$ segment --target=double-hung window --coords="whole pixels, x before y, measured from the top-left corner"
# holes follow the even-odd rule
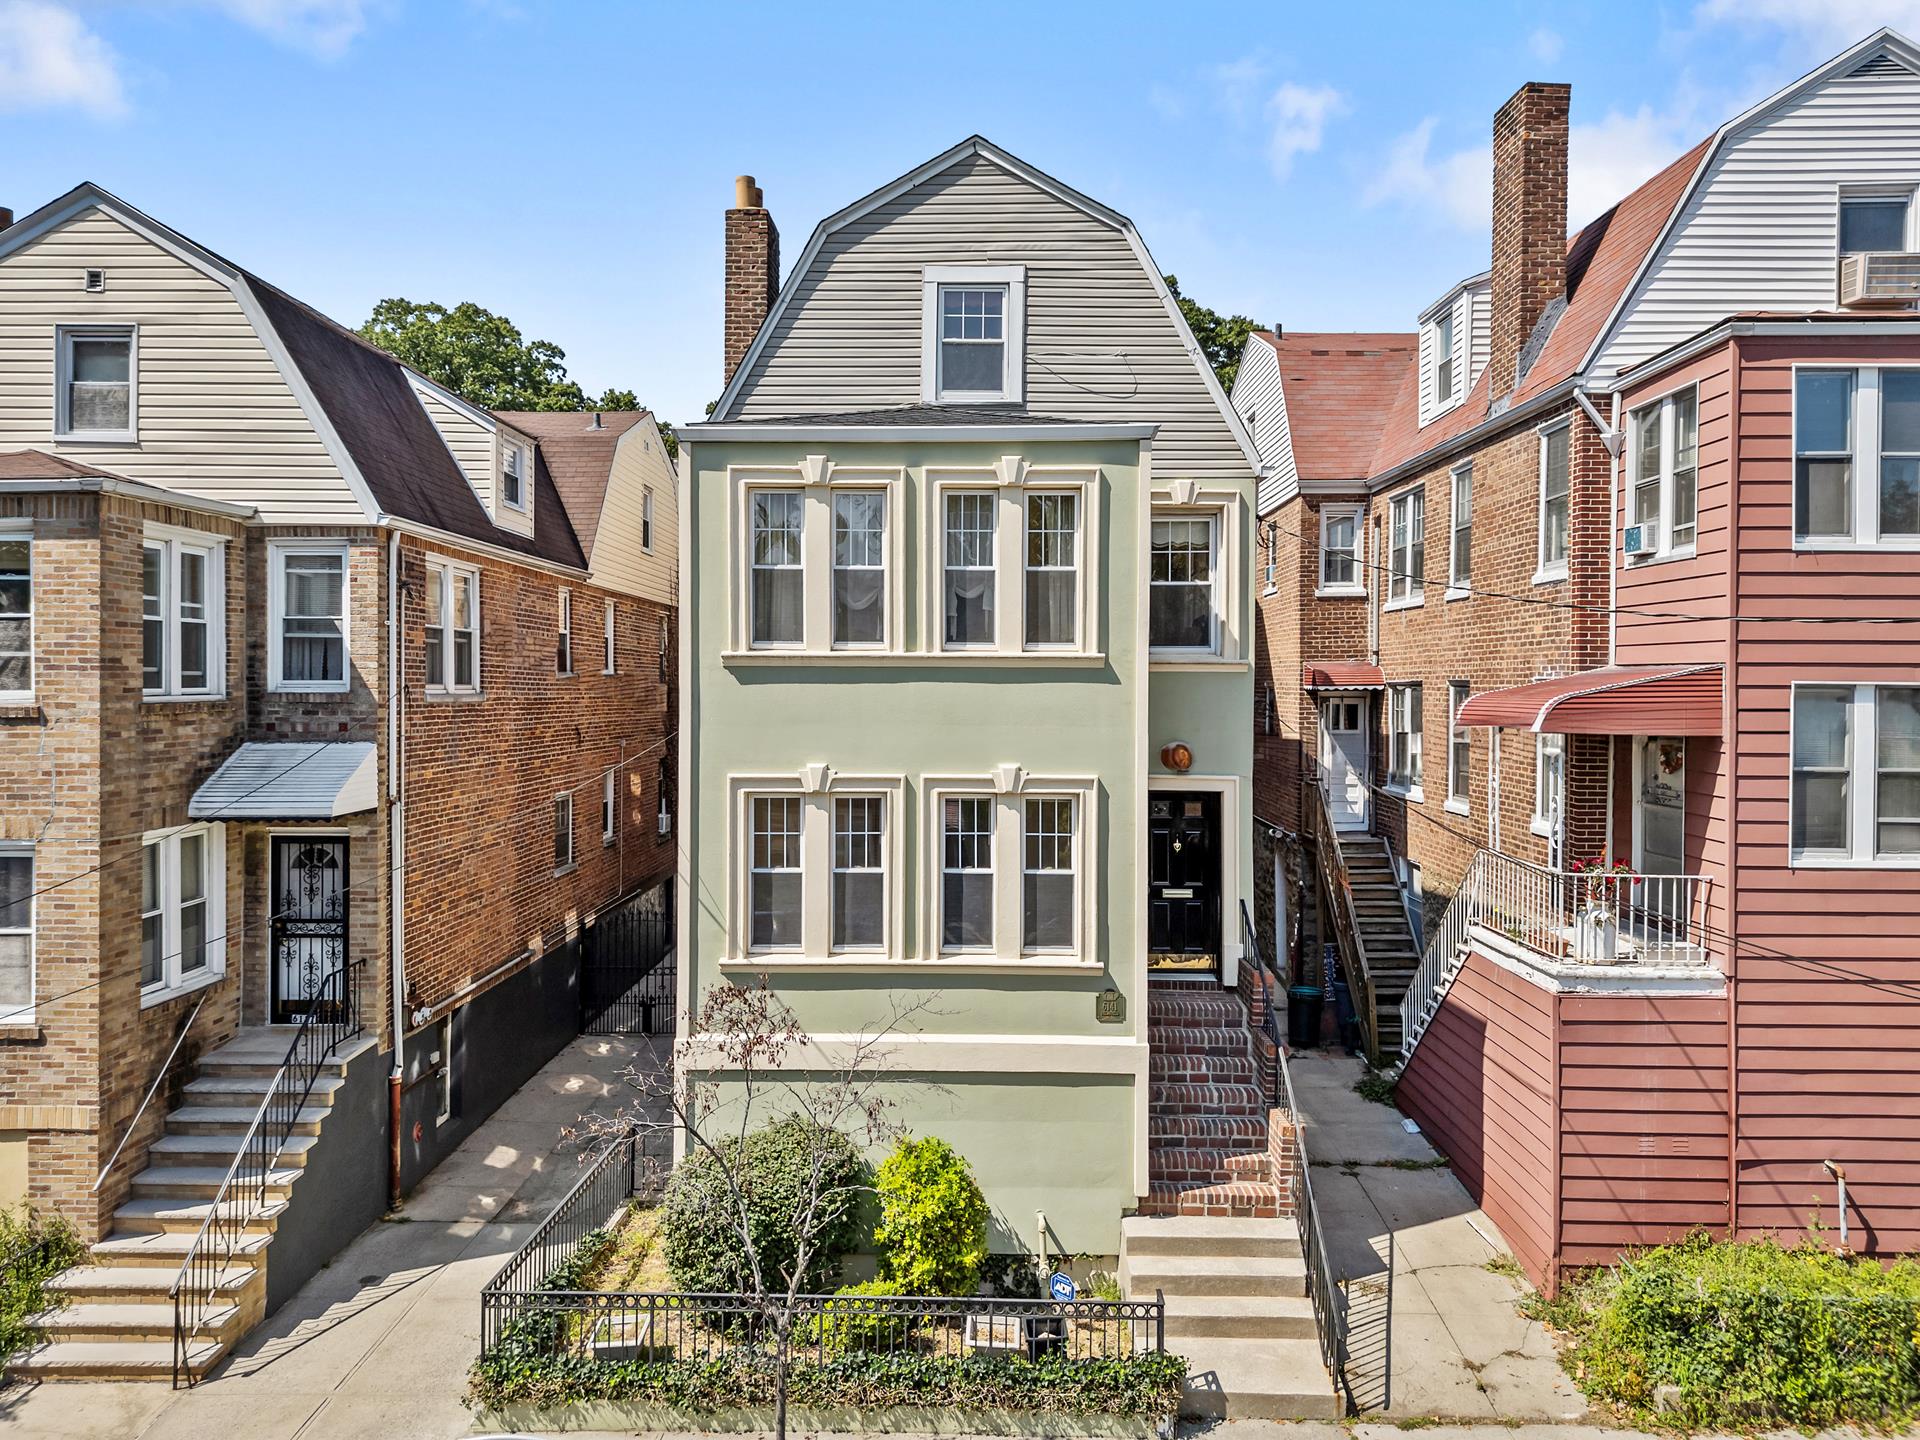
[[[502,448],[501,494],[504,504],[519,511],[527,508],[527,480],[531,468],[529,452],[526,447],[514,441],[504,441]]]
[[[222,581],[224,550],[218,541],[149,534],[143,545],[142,596],[143,630],[143,691],[147,696],[204,695],[220,692],[224,681]]]
[[[1698,453],[1698,390],[1691,386],[1632,412],[1632,471],[1628,525],[1640,528],[1641,542],[1638,554],[1647,558],[1692,550],[1696,534]]]
[[[750,643],[755,646],[799,646],[804,640],[804,580],[803,553],[805,496],[801,490],[758,489],[751,492],[750,581]]]
[[[991,950],[994,944],[994,837],[996,802],[990,795],[947,796],[942,803],[941,839],[942,850],[941,948],[947,950]]]
[[[641,524],[641,543],[643,551],[652,553],[654,546],[655,521],[654,502],[654,492],[651,486],[643,489]]]
[[[59,439],[132,442],[137,428],[137,372],[135,333],[131,327],[62,326],[56,330],[56,376],[55,435]]]
[[[748,880],[749,946],[753,951],[799,949],[802,943],[802,800],[798,795],[756,796],[750,802],[750,866]]]
[[[1470,730],[1461,724],[1458,717],[1469,697],[1468,681],[1449,681],[1448,693],[1449,737],[1446,807],[1465,814],[1469,801],[1471,746]]]
[[[1563,821],[1566,798],[1567,772],[1566,736],[1558,734],[1536,734],[1536,748],[1534,811],[1531,824],[1534,833],[1546,837],[1555,851],[1555,862],[1564,831]]]
[[[1909,685],[1833,684],[1817,683],[1794,686],[1791,749],[1792,769],[1790,843],[1794,862],[1902,866],[1920,864],[1920,687]]]
[[[839,647],[878,647],[886,645],[887,576],[886,549],[887,496],[885,491],[837,490],[833,493],[833,643]]]
[[[346,691],[349,687],[346,665],[348,627],[347,590],[348,556],[346,545],[287,544],[270,546],[272,639],[270,645],[270,686],[278,690],[304,692]]]
[[[950,648],[993,647],[996,638],[995,547],[998,494],[993,491],[948,491],[944,497],[943,625],[945,645]]]
[[[886,802],[884,796],[847,796],[833,799],[833,843],[831,897],[831,944],[835,950],[879,950],[885,946],[885,880]]]
[[[1022,952],[1069,951],[1074,948],[1077,885],[1075,800],[1069,797],[1026,798],[1023,805]]]
[[[560,588],[557,593],[556,669],[559,676],[571,676],[574,672],[573,652],[571,639],[572,627],[572,591],[567,588]]]
[[[1436,317],[1432,324],[1431,335],[1433,370],[1433,402],[1436,409],[1451,405],[1455,394],[1454,330],[1453,314],[1450,308]]]
[[[1079,495],[1074,492],[1029,492],[1026,497],[1026,528],[1025,643],[1029,648],[1074,647],[1078,640],[1079,596],[1078,580]]]
[[[574,818],[572,793],[568,791],[555,795],[552,805],[553,829],[553,861],[556,874],[569,869],[575,864],[575,855],[573,829]]]
[[[934,404],[1020,402],[1024,393],[1024,268],[1019,266],[957,265],[925,267],[922,274],[923,310],[922,401]]]
[[[1388,781],[1390,786],[1416,799],[1421,791],[1422,767],[1423,685],[1416,683],[1391,687],[1389,694],[1389,756]]]
[[[23,700],[31,696],[34,688],[33,646],[33,582],[32,541],[26,534],[0,532],[0,701]]]
[[[1542,431],[1540,436],[1537,581],[1564,578],[1567,572],[1570,512],[1570,423],[1562,422]]]
[[[603,846],[609,846],[615,843],[618,835],[618,819],[617,796],[618,767],[610,767],[604,772],[601,813]]]
[[[1920,542],[1920,370],[1864,366],[1857,369],[1801,368],[1794,373],[1794,529],[1796,543],[1813,546],[1888,543],[1907,547]]]
[[[616,630],[617,614],[616,603],[610,598],[604,602],[603,615],[603,662],[602,673],[610,675],[616,673]]]
[[[479,689],[479,577],[477,569],[446,561],[428,560],[425,599],[425,684],[432,691],[473,693]]]
[[[1472,489],[1472,464],[1468,463],[1455,468],[1451,476],[1450,538],[1449,557],[1449,598],[1468,592],[1471,584]]]
[[[1151,522],[1149,605],[1149,647],[1160,650],[1211,652],[1217,648],[1216,549],[1218,530],[1215,516],[1156,516]]]
[[[142,845],[141,960],[140,978],[143,997],[150,1002],[224,969],[224,859],[223,826],[204,825],[152,833]]]
[[[1424,592],[1424,489],[1417,487],[1393,497],[1390,503],[1390,573],[1388,603],[1410,605],[1421,603]]]
[[[31,1018],[35,1000],[35,852],[30,845],[0,842],[0,1024],[23,1023]]]
[[[1360,506],[1328,506],[1322,508],[1320,530],[1320,559],[1318,589],[1323,594],[1361,594],[1365,590],[1362,568],[1363,533]]]

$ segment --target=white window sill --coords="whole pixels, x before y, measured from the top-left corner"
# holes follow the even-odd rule
[[[1846,537],[1795,537],[1792,548],[1797,553],[1818,553],[1877,552],[1912,553],[1920,550],[1920,537],[1892,537],[1873,540],[1856,540]]]
[[[954,650],[921,652],[872,649],[815,650],[786,649],[724,650],[719,659],[728,667],[763,665],[834,665],[851,666],[940,664],[951,665],[1018,665],[1093,667],[1106,664],[1105,653],[1073,650]]]
[[[88,431],[84,432],[55,432],[52,436],[53,441],[60,444],[134,445],[138,443],[137,431]]]
[[[577,678],[577,672],[570,670],[556,671],[556,679],[570,679]]]
[[[480,689],[464,690],[451,690],[443,688],[429,687],[423,691],[423,699],[429,702],[439,703],[448,702],[454,703],[483,701],[486,697],[486,693]]]
[[[1238,672],[1246,670],[1248,666],[1245,660],[1232,657],[1187,655],[1176,652],[1149,652],[1149,668],[1151,672],[1166,673]]]
[[[1339,585],[1315,587],[1314,598],[1326,599],[1335,598],[1364,598],[1367,592],[1363,586],[1353,586]]]
[[[26,692],[0,692],[0,706],[29,706],[36,703],[36,692]]]
[[[792,953],[724,958],[718,962],[721,969],[793,972],[844,971],[885,971],[958,974],[1100,973],[1105,968],[1102,962],[1067,956],[1033,956],[1016,959],[984,954],[972,959],[950,954],[927,960],[881,955],[845,955],[811,956]]]
[[[1463,817],[1470,816],[1470,807],[1467,800],[1455,798],[1449,798],[1444,803],[1443,808],[1446,812]]]
[[[196,993],[213,985],[225,978],[224,968],[211,970],[172,987],[155,986],[141,991],[140,1005],[143,1010]]]
[[[1390,613],[1402,610],[1421,608],[1424,604],[1424,590],[1414,594],[1396,599],[1390,599],[1382,607],[1383,613]]]
[[[351,687],[347,684],[328,685],[294,684],[283,684],[269,685],[267,693],[279,695],[300,696],[334,696],[349,694]]]
[[[1021,403],[1018,398],[1007,393],[965,392],[935,392],[931,403],[936,405],[975,406],[1007,406]]]
[[[614,676],[617,672],[611,668],[603,668],[601,672],[598,672],[603,676]]]
[[[1381,787],[1386,794],[1400,798],[1410,803],[1424,803],[1424,793],[1421,787],[1405,787],[1388,784]]]
[[[171,704],[218,703],[227,701],[230,697],[225,691],[213,692],[187,692],[179,693],[142,691],[142,704]],[[0,704],[12,703],[8,696],[0,695]]]
[[[617,841],[617,836],[610,834],[603,834],[602,839],[603,848],[609,848],[615,845]]]
[[[1674,561],[1693,559],[1696,553],[1695,546],[1688,545],[1647,555],[1631,556],[1626,557],[1626,569],[1633,570],[1647,568]]]
[[[1452,602],[1471,597],[1472,591],[1468,586],[1450,584],[1443,594],[1443,601]]]
[[[1797,869],[1858,870],[1866,871],[1883,870],[1920,870],[1920,855],[1906,856],[1879,856],[1864,858],[1836,855],[1791,853],[1790,868]]]
[[[1529,825],[1529,832],[1535,836],[1549,840],[1552,836],[1552,828],[1548,821],[1536,815],[1530,818]]]
[[[565,877],[574,873],[579,869],[577,860],[555,868],[552,873],[555,878]]]
[[[1531,583],[1537,586],[1557,583],[1565,581],[1568,577],[1568,570],[1563,566],[1538,569],[1531,578]]]

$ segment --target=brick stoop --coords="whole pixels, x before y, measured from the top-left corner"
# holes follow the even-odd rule
[[[1280,1154],[1272,1143],[1277,1116],[1271,1116],[1258,1080],[1262,1067],[1241,997],[1210,982],[1167,980],[1149,986],[1150,1091],[1148,1137],[1150,1190],[1138,1209],[1142,1215],[1274,1218],[1290,1214]]]

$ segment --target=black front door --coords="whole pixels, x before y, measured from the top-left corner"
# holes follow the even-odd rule
[[[1153,969],[1212,970],[1217,965],[1220,946],[1219,801],[1218,794],[1154,792],[1149,794],[1149,936],[1150,964]]]
[[[348,840],[341,837],[282,835],[271,839],[270,1018],[274,1024],[292,1023],[312,1007],[313,999],[328,975],[347,961]]]

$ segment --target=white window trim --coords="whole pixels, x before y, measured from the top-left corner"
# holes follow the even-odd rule
[[[1447,683],[1449,722],[1447,742],[1446,786],[1443,808],[1450,813],[1465,816],[1470,814],[1471,739],[1471,727],[1461,726],[1457,718],[1459,710],[1471,695],[1470,682],[1450,679]],[[1462,738],[1467,746],[1466,774],[1457,772],[1454,762],[1455,748]],[[1456,794],[1456,781],[1460,782],[1458,787],[1461,793]],[[1460,703],[1454,703],[1457,690]]]
[[[557,859],[552,868],[554,875],[564,875],[577,869],[579,861],[575,839],[577,821],[572,792],[567,790],[556,793],[552,798],[552,806],[558,806],[563,800],[566,804],[567,824],[565,832],[567,844],[565,859]],[[550,840],[558,840],[561,832],[556,822]]]
[[[617,673],[617,603],[610,597],[604,601],[603,633],[603,662],[602,675],[612,675]]]
[[[556,678],[571,678],[575,676],[577,657],[574,650],[572,624],[572,590],[568,587],[559,587],[556,594]],[[559,641],[565,640],[563,665],[559,651]]]
[[[1016,405],[1024,403],[1026,276],[1024,265],[936,265],[922,268],[922,315],[921,400],[927,404],[991,404]],[[1004,330],[1006,363],[1004,388],[998,392],[942,392],[939,381],[940,291],[945,286],[992,288],[1004,286],[1006,297]]]
[[[1214,542],[1214,643],[1210,649],[1150,647],[1150,620],[1144,594],[1150,583],[1142,583],[1143,600],[1140,607],[1140,643],[1149,655],[1150,669],[1168,670],[1183,667],[1245,666],[1248,649],[1245,610],[1251,603],[1244,591],[1251,578],[1243,564],[1245,515],[1241,495],[1225,488],[1188,485],[1189,494],[1177,494],[1175,488],[1155,489],[1151,495],[1149,520],[1212,518]],[[1140,562],[1142,577],[1150,577],[1151,537],[1150,528],[1142,538]]]
[[[1363,596],[1367,593],[1365,574],[1365,543],[1364,506],[1359,504],[1322,505],[1320,512],[1315,598]],[[1350,517],[1354,525],[1353,561],[1354,579],[1352,583],[1328,583],[1326,576],[1327,571],[1326,560],[1330,552],[1326,539],[1329,520]]]
[[[1471,303],[1466,290],[1457,290],[1422,316],[1419,323],[1418,387],[1419,424],[1423,427],[1458,407],[1473,386],[1470,350],[1472,324]],[[1438,330],[1443,321],[1450,326],[1448,354],[1453,361],[1450,392],[1444,400],[1438,394],[1440,359]]]
[[[139,325],[129,322],[60,323],[55,326],[55,352],[52,438],[64,444],[96,444],[121,445],[137,443],[139,427]],[[70,423],[68,390],[72,368],[71,341],[76,338],[125,338],[129,340],[128,427],[123,430],[73,430]]]
[[[162,968],[161,979],[140,989],[140,1002],[143,1009],[194,992],[220,980],[226,972],[226,880],[225,825],[211,822],[149,832],[142,837],[143,852],[148,845],[161,845],[161,895],[160,899]],[[180,840],[193,834],[204,837],[205,914],[207,962],[203,969],[185,978],[178,969],[181,945],[180,870]]]
[[[1020,568],[1018,584],[1020,598],[1021,628],[1018,637],[1022,651],[1072,655],[1085,651],[1085,631],[1090,619],[1086,584],[1087,564],[1086,487],[1081,485],[1046,486],[1036,482],[1025,485],[1020,498]],[[1074,561],[1071,571],[1075,580],[1074,638],[1070,643],[1027,641],[1026,606],[1028,575],[1036,572],[1031,565],[1028,533],[1030,525],[1029,502],[1034,496],[1073,496],[1075,518],[1073,531]],[[1061,573],[1064,567],[1042,567],[1038,573]]]
[[[0,1027],[30,1026],[36,1023],[38,969],[37,896],[42,887],[35,845],[31,842],[0,841],[0,854],[17,856],[24,854],[30,861],[29,892],[27,903],[27,922],[24,933],[28,936],[28,961],[29,995],[25,1005],[11,1010],[0,1010]],[[22,933],[18,928],[8,929],[7,934]]]
[[[930,468],[925,474],[926,499],[921,532],[928,537],[923,581],[924,633],[928,653],[976,663],[1006,659],[1042,664],[1067,659],[1097,659],[1099,555],[1087,537],[1100,535],[1098,470],[1085,467],[1028,466],[1017,457],[1008,457],[991,469]],[[1028,493],[1077,493],[1079,590],[1076,631],[1077,645],[1027,647],[1025,606],[1026,498]],[[992,492],[996,497],[994,544],[995,640],[991,645],[948,646],[944,635],[945,537],[946,497],[953,492]]]
[[[1536,733],[1533,799],[1529,828],[1534,835],[1552,840],[1556,820],[1564,822],[1569,781],[1567,737],[1562,734]],[[1544,757],[1548,748],[1557,748],[1560,758],[1559,816],[1551,815],[1543,806],[1548,801]]]
[[[353,672],[352,632],[351,626],[353,569],[350,543],[344,540],[269,540],[269,598],[268,691],[295,694],[339,694],[351,691]],[[289,682],[282,677],[284,642],[282,631],[285,582],[284,566],[288,555],[335,554],[342,559],[342,596],[341,641],[343,655],[342,678],[336,682],[311,681]]]
[[[652,554],[654,549],[655,522],[654,493],[652,486],[643,487],[641,522],[641,546],[644,553]]]
[[[1866,681],[1839,678],[1795,680],[1789,698],[1789,741],[1787,753],[1788,830],[1789,869],[1920,870],[1920,855],[1885,855],[1878,853],[1878,751],[1877,712],[1878,690],[1885,688],[1911,688],[1920,681],[1884,680]],[[1849,852],[1795,849],[1793,842],[1795,819],[1793,799],[1793,718],[1796,712],[1798,691],[1802,688],[1851,688],[1850,719],[1851,750],[1848,778],[1851,845]]]
[[[1796,515],[1792,549],[1799,552],[1868,551],[1910,552],[1920,550],[1920,536],[1880,537],[1879,528],[1881,441],[1881,409],[1879,376],[1882,370],[1916,370],[1920,366],[1827,364],[1809,362],[1793,364],[1790,394],[1790,451],[1788,481],[1790,509],[1797,510],[1795,491],[1798,456],[1798,378],[1802,371],[1851,372],[1854,376],[1852,428],[1852,535],[1840,537],[1798,535]]]
[[[440,587],[443,679],[438,683],[427,681],[424,687],[428,695],[479,695],[483,690],[482,667],[482,647],[481,572],[475,565],[445,557],[429,555],[426,562],[428,584]],[[470,684],[454,683],[453,638],[457,632],[453,622],[453,577],[457,574],[470,578],[472,600],[473,672]],[[424,641],[423,637],[423,676],[424,672]]]
[[[875,651],[885,654],[894,644],[891,596],[894,566],[893,543],[899,520],[895,513],[893,492],[884,484],[861,486],[850,483],[830,486],[827,501],[827,556],[829,592],[827,618],[829,645],[836,651]],[[841,568],[835,554],[835,534],[840,493],[877,495],[881,497],[883,531],[881,552],[882,592],[881,638],[878,642],[842,640],[837,637],[837,619],[833,588]],[[803,529],[803,572],[806,560],[806,534]],[[868,570],[870,566],[847,566],[847,571]]]
[[[38,564],[31,521],[0,521],[0,539],[25,540],[28,546],[28,647],[30,684],[27,690],[0,690],[0,704],[14,705],[31,703],[35,699],[40,672],[37,644],[39,609],[38,580]]]
[[[1098,889],[1100,833],[1096,781],[1090,777],[1046,777],[1029,775],[1010,765],[994,775],[924,777],[923,782],[922,953],[931,958],[969,965],[1043,966],[1050,964],[1097,966],[1090,938],[1095,935],[1094,894]],[[1077,872],[1074,903],[1074,940],[1071,947],[1028,950],[1024,948],[1024,802],[1029,799],[1072,799],[1075,803],[1075,847]],[[993,943],[990,948],[956,950],[943,946],[943,810],[947,798],[987,798],[994,802],[993,861],[994,886]]]
[[[1845,258],[1846,252],[1840,251],[1841,211],[1846,203],[1852,201],[1897,200],[1904,202],[1907,207],[1904,249],[1909,253],[1920,247],[1916,239],[1920,232],[1920,217],[1916,217],[1916,210],[1920,210],[1920,191],[1912,184],[1870,184],[1838,185],[1835,190],[1833,216],[1836,261]],[[1839,307],[1839,266],[1835,264],[1835,306]],[[1886,252],[1860,252],[1865,253],[1890,253]]]
[[[1626,462],[1622,467],[1624,487],[1621,498],[1621,530],[1633,524],[1634,494],[1642,477],[1638,473],[1639,460],[1638,429],[1642,413],[1651,410],[1660,429],[1659,446],[1660,459],[1657,550],[1645,555],[1621,558],[1631,569],[1690,557],[1696,554],[1699,520],[1700,462],[1700,418],[1698,382],[1689,382],[1661,395],[1635,405],[1629,412],[1624,440],[1627,451]],[[1674,411],[1677,398],[1690,393],[1694,396],[1695,434],[1695,536],[1679,547],[1672,544],[1675,505],[1674,460],[1677,453],[1674,442]]]
[[[1454,467],[1450,473],[1448,540],[1448,584],[1443,596],[1444,601],[1453,601],[1468,597],[1471,593],[1471,547],[1473,462],[1469,460]],[[1462,508],[1460,504],[1461,484],[1464,479],[1468,489],[1468,503],[1465,510],[1469,540],[1468,571],[1463,576],[1457,572],[1457,541],[1461,525]]]
[[[533,485],[534,458],[531,444],[502,434],[499,439],[500,455],[496,481],[501,504],[506,508],[523,514],[529,512]],[[506,483],[509,457],[518,457],[520,469],[518,474],[520,497],[517,501],[508,498]]]
[[[613,766],[604,771],[602,794],[602,839],[603,847],[615,845],[620,824],[617,787],[617,777],[621,767]]]
[[[1196,511],[1155,506],[1150,521],[1199,521],[1207,525],[1208,545],[1209,640],[1204,645],[1186,646],[1150,645],[1150,654],[1154,659],[1185,660],[1221,655],[1224,624],[1222,598],[1225,582],[1224,552],[1221,517],[1215,510]],[[1146,587],[1150,601],[1155,582],[1149,570]],[[1149,626],[1151,626],[1151,607],[1149,603]],[[1148,551],[1151,557],[1151,534]]]
[[[1386,792],[1414,803],[1424,803],[1424,684],[1420,680],[1388,685],[1386,697],[1387,767]],[[1395,736],[1403,733],[1407,736],[1409,771],[1419,770],[1420,780],[1398,781],[1393,776],[1393,756]],[[1420,693],[1419,704],[1409,716],[1409,728],[1403,732],[1397,730],[1396,704],[1401,695],[1417,689]]]
[[[1424,482],[1408,487],[1390,496],[1387,502],[1385,539],[1388,559],[1387,598],[1381,608],[1384,613],[1424,606],[1424,588],[1426,533],[1424,509]],[[1396,598],[1393,594],[1394,580],[1399,577],[1400,554],[1395,538],[1395,513],[1403,503],[1408,506],[1408,550],[1407,593]],[[1420,501],[1422,549],[1422,560],[1417,572],[1411,568],[1412,548],[1412,506],[1416,496]]]
[[[142,691],[143,701],[196,700],[223,699],[227,693],[225,588],[226,572],[226,538],[218,535],[150,522],[144,526],[143,551],[149,547],[160,548],[165,556],[165,591],[162,597],[166,676],[162,688]],[[180,684],[180,645],[179,582],[181,554],[189,552],[201,554],[206,569],[207,649],[208,685],[191,690]]]
[[[910,959],[904,925],[903,884],[906,860],[904,815],[905,777],[901,775],[835,773],[824,764],[786,775],[733,775],[728,778],[732,832],[728,921],[722,965],[854,967],[896,963]],[[873,796],[884,799],[883,946],[838,950],[832,945],[833,800]],[[801,943],[792,947],[756,950],[751,944],[752,803],[761,798],[798,798],[801,802]]]
[[[1568,577],[1570,554],[1573,540],[1572,505],[1573,489],[1571,435],[1571,417],[1567,416],[1537,426],[1536,523],[1536,570],[1530,582],[1537,585],[1562,581]],[[1568,443],[1568,485],[1567,496],[1568,512],[1567,541],[1569,554],[1552,563],[1546,560],[1547,528],[1546,489],[1549,439],[1555,432],[1567,431]]]

